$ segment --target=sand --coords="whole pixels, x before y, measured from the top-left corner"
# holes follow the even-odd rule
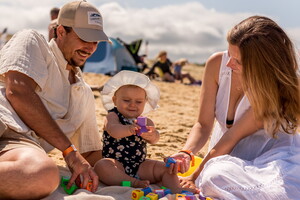
[[[161,94],[161,98],[159,102],[159,108],[155,111],[152,112],[147,115],[155,124],[157,129],[160,133],[160,139],[158,143],[153,145],[148,144],[148,148],[147,158],[158,160],[161,160],[166,157],[181,150],[192,127],[197,120],[199,109],[199,97],[201,86],[197,85],[187,85],[187,80],[183,83],[176,82],[174,83],[169,83],[157,80],[152,81],[160,88]],[[101,101],[101,95],[98,91],[94,91],[94,93],[96,104],[96,110],[97,122],[100,130],[102,130],[103,125],[103,121],[107,112],[103,107]],[[85,72],[84,77],[87,83],[91,85],[102,85],[111,77],[100,74],[86,73]],[[183,68],[184,72],[188,72],[198,80],[202,80],[204,67],[193,65],[188,65]],[[55,150],[49,153],[49,156],[54,159],[57,164],[61,166],[66,166],[60,151]],[[197,155],[203,157],[207,151],[207,144]]]

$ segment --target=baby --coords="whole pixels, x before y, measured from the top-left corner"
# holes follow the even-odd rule
[[[102,93],[102,99],[104,107],[109,111],[104,124],[103,143],[103,158],[95,164],[95,170],[101,181],[107,185],[120,185],[122,181],[131,181],[133,187],[141,188],[148,187],[150,183],[159,183],[168,188],[174,193],[178,193],[182,191],[177,174],[170,174],[164,162],[154,160],[146,159],[146,143],[155,144],[159,139],[159,133],[155,128],[153,121],[148,118],[146,126],[147,132],[140,134],[136,134],[141,128],[136,122],[138,117],[147,113],[157,108],[160,95],[159,89],[152,83],[148,77],[141,73],[130,71],[121,71],[109,80],[104,86]]]

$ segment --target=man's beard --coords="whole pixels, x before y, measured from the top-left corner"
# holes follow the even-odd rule
[[[86,60],[82,61],[80,61],[76,62],[71,56],[70,60],[68,60],[68,64],[73,67],[78,67],[79,65],[79,67],[85,64]],[[89,56],[92,54],[82,51],[83,52],[89,55]]]
[[[86,62],[76,62],[72,57],[68,62],[69,65],[73,67],[77,67],[81,66]]]

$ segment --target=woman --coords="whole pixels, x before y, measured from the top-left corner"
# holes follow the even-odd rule
[[[151,74],[155,73],[155,68],[157,68],[159,72],[159,76],[161,77],[163,81],[172,82],[176,81],[175,80],[175,78],[171,71],[172,62],[168,59],[166,51],[160,51],[157,56],[157,60],[153,65],[149,72],[148,71],[147,75],[151,75]]]
[[[200,97],[200,109],[198,122],[194,125],[183,149],[188,151],[181,152],[172,156],[179,161],[169,169],[175,173],[179,164],[182,173],[187,171],[190,160],[189,151],[196,153],[204,146],[213,130],[209,147],[209,151],[200,166],[192,175],[181,183],[186,187],[198,187],[205,196],[221,199],[300,199],[300,137],[296,130],[299,124],[300,108],[299,78],[297,74],[298,67],[294,50],[292,43],[286,34],[275,22],[268,18],[260,16],[253,16],[244,20],[229,31],[227,38],[229,44],[228,51],[217,53],[211,56],[207,62]]]

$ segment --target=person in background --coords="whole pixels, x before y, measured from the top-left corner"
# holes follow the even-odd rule
[[[158,68],[157,70],[159,75],[162,79],[164,81],[170,82],[174,82],[175,80],[174,75],[171,71],[172,62],[167,58],[167,52],[165,51],[160,51],[157,57],[157,61],[154,63],[152,67],[146,75],[151,77],[152,76],[156,73],[156,70],[154,69]]]
[[[202,82],[200,80],[198,81],[189,73],[182,73],[182,68],[186,65],[188,64],[188,60],[184,58],[182,58],[173,63],[174,70],[174,74],[175,80],[179,80],[182,84],[184,80],[186,77],[189,81],[191,85],[196,84],[201,85]]]
[[[84,188],[91,179],[93,184],[92,191],[96,190],[99,182],[98,177],[92,167],[97,160],[101,158],[102,152],[101,134],[98,129],[95,112],[94,96],[89,86],[83,79],[82,73],[78,66],[82,65],[96,50],[99,41],[109,41],[103,30],[103,19],[98,9],[85,1],[74,1],[66,4],[61,8],[58,18],[58,25],[55,30],[55,38],[48,43],[42,34],[28,29],[16,33],[2,49],[0,57],[0,160],[0,175],[1,179],[0,184],[0,199],[40,199],[52,193],[57,187],[59,183],[59,171],[55,163],[46,153],[54,147],[61,151],[64,159],[72,174],[68,186],[70,187],[75,181]]]
[[[189,154],[196,153],[202,148],[211,136],[208,153],[199,167],[190,177],[182,180],[181,184],[185,187],[198,187],[204,195],[215,199],[300,199],[300,136],[297,132],[300,118],[300,91],[297,58],[293,44],[282,28],[272,20],[263,16],[252,16],[242,21],[231,29],[227,34],[228,51],[215,53],[208,59],[205,69],[203,83],[200,95],[200,109],[197,123],[193,127],[183,148],[187,153],[178,153],[171,156],[179,161],[170,167],[170,171],[176,174],[178,165],[183,173],[188,170],[191,156]]]
[[[139,71],[142,72],[144,72],[148,67],[147,63],[145,62],[147,55],[145,54],[141,55],[139,57],[139,62],[137,62],[138,68],[139,66]]]
[[[56,7],[55,7],[51,9],[50,12],[50,24],[48,26],[48,41],[50,41],[53,37],[54,39],[54,29],[57,25],[57,19],[60,9]]]

